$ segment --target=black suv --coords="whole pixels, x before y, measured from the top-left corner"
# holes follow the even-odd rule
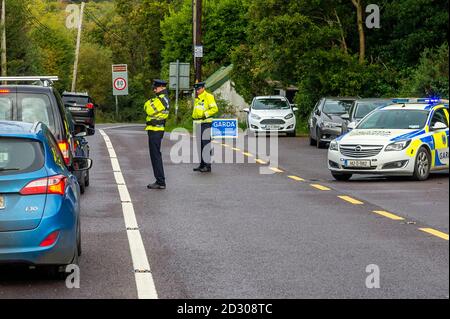
[[[48,126],[56,139],[67,166],[72,166],[73,159],[75,156],[75,150],[74,139],[70,130],[69,123],[62,100],[56,89],[52,86],[53,82],[59,79],[55,77],[1,77],[0,82],[1,83],[6,81],[7,85],[0,85],[0,120],[20,121],[33,123],[38,122],[42,122]],[[29,85],[11,85],[10,82],[21,83],[23,82],[30,83]]]
[[[77,124],[83,124],[89,127],[88,135],[93,135],[95,131],[95,111],[96,105],[91,97],[87,93],[71,92],[64,92],[62,95],[62,99],[66,108],[70,111],[74,120]]]

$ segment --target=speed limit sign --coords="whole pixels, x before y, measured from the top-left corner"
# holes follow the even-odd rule
[[[127,65],[125,64],[121,64],[119,65],[113,65],[112,68],[113,91],[113,95],[117,96],[118,95],[128,95],[128,76]]]

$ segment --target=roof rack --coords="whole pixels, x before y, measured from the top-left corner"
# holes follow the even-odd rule
[[[59,80],[58,76],[18,76],[12,77],[14,76],[10,77],[0,77],[0,82],[33,82],[34,85],[39,85],[47,87],[52,86],[54,82]]]
[[[89,96],[88,92],[73,92],[65,91],[64,90],[63,95],[67,94],[68,95],[82,95]]]

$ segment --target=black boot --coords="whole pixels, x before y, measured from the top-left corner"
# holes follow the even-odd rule
[[[201,171],[203,168],[203,166],[199,166],[197,167],[196,167],[192,170],[195,171]]]
[[[199,170],[199,171],[203,173],[206,172],[211,172],[211,167],[207,167],[209,166],[205,167],[204,167]]]
[[[155,183],[147,185],[147,188],[150,189],[166,189],[166,185],[159,184],[155,182]]]

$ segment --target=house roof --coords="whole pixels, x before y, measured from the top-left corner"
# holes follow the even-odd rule
[[[205,83],[206,88],[210,90],[210,91],[214,91],[218,89],[219,88],[231,78],[231,72],[233,68],[233,64],[228,65],[230,66],[223,66],[220,68],[214,73],[209,77],[205,80],[206,84]]]

